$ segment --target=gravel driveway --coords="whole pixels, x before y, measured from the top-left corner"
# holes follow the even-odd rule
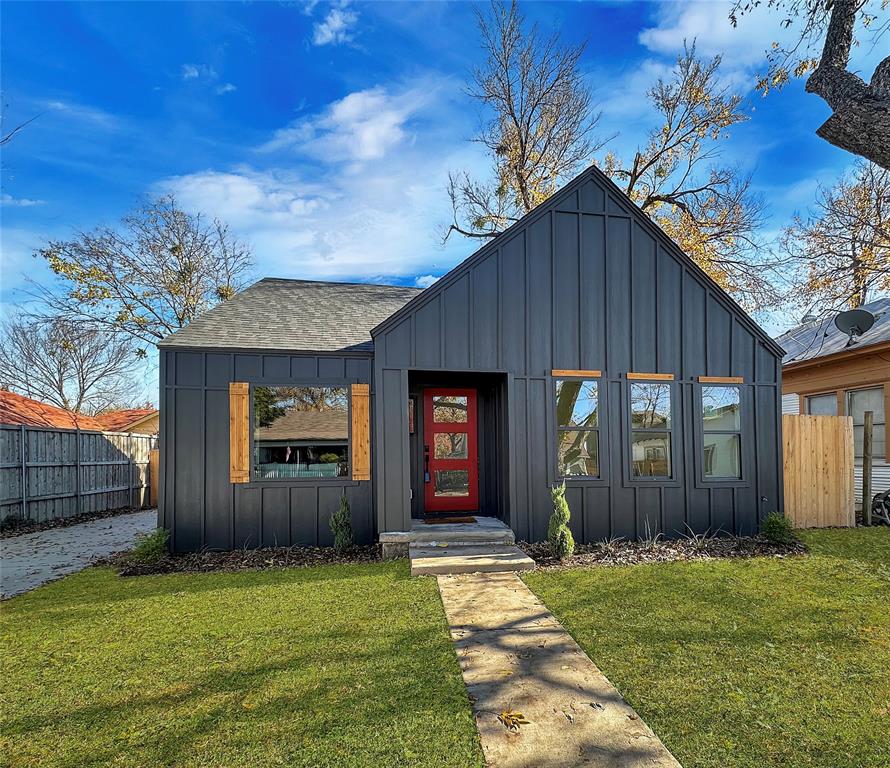
[[[157,510],[151,509],[133,513],[17,536],[0,541],[0,597],[7,598],[33,589],[47,582],[81,570],[96,559],[131,548],[138,533],[150,532],[157,527]]]

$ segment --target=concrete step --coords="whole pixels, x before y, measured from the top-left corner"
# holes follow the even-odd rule
[[[410,544],[430,544],[434,542],[453,543],[472,543],[515,544],[515,536],[512,530],[506,527],[500,528],[487,528],[475,526],[449,525],[428,525],[421,529],[415,529],[411,531]]]
[[[468,545],[437,547],[420,546],[412,544],[409,549],[411,576],[453,574],[483,572],[505,572],[534,570],[535,562],[516,546],[497,544]]]

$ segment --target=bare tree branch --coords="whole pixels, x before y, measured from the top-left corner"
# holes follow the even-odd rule
[[[16,316],[6,321],[0,333],[0,386],[74,412],[94,414],[116,404],[137,402],[142,390],[134,376],[138,363],[135,347],[129,339],[120,334],[107,333],[90,326],[58,317],[34,317]]]
[[[468,237],[488,238],[497,234],[555,192],[563,181],[573,176],[603,144],[591,137],[600,115],[592,114],[590,94],[579,70],[579,60],[585,46],[565,46],[556,33],[544,39],[536,25],[528,29],[515,1],[510,6],[493,1],[489,14],[476,13],[486,61],[475,70],[467,93],[491,113],[473,140],[485,146],[492,161],[494,182],[487,184],[472,180],[466,173],[449,175],[448,193],[452,204],[453,222],[444,229],[443,241],[455,232]]]

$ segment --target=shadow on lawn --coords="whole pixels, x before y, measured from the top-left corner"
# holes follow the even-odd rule
[[[416,717],[426,712],[431,722],[467,707],[461,685],[443,686],[429,662],[431,656],[418,653],[416,660],[404,654],[405,649],[428,649],[442,641],[434,628],[390,633],[385,644],[362,645],[359,637],[351,637],[353,650],[348,658],[320,657],[318,653],[300,651],[257,665],[215,670],[176,680],[165,690],[124,696],[118,701],[8,720],[3,728],[5,737],[20,736],[29,743],[45,739],[47,728],[61,733],[97,734],[98,739],[82,738],[89,746],[91,762],[111,762],[138,749],[143,755],[135,763],[164,765],[194,758],[200,741],[210,736],[214,750],[248,750],[257,756],[269,748],[297,751],[320,748],[335,754],[337,745],[345,741],[371,750],[376,735],[397,732],[407,712]],[[146,736],[132,739],[126,735],[145,732]],[[409,664],[392,663],[394,659],[407,659]]]

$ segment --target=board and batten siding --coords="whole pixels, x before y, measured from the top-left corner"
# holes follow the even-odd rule
[[[780,363],[775,346],[640,213],[594,172],[568,186],[520,223],[451,272],[375,331],[376,445],[378,529],[403,530],[410,524],[409,469],[407,416],[408,374],[411,370],[467,371],[467,386],[474,371],[502,372],[507,381],[509,447],[508,496],[503,505],[505,518],[520,539],[543,540],[551,510],[550,486],[556,482],[552,369],[602,370],[601,479],[569,480],[567,495],[572,512],[571,527],[576,538],[587,543],[610,536],[639,537],[647,530],[676,535],[690,529],[752,533],[765,513],[782,507],[780,424]],[[623,428],[628,372],[665,372],[675,376],[674,482],[645,484],[627,478],[627,434]],[[745,482],[733,484],[697,482],[698,376],[742,376],[745,427],[742,442]]]
[[[171,531],[171,547],[176,551],[192,551],[204,548],[224,550],[264,546],[333,545],[329,524],[330,516],[339,506],[341,493],[345,491],[352,513],[355,542],[370,543],[375,537],[371,483],[344,478],[252,481],[232,483],[230,475],[230,383],[239,382],[260,385],[332,385],[371,384],[372,359],[369,353],[337,354],[292,354],[245,350],[187,350],[160,348],[161,464],[159,511],[160,525]]]

